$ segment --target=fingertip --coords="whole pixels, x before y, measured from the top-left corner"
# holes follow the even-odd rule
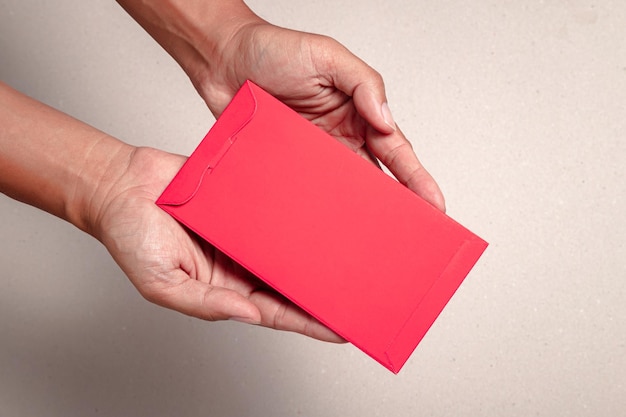
[[[446,206],[445,199],[441,190],[434,178],[422,166],[414,175],[408,178],[405,185],[411,190],[437,209],[444,213],[446,212]]]
[[[383,102],[381,106],[381,113],[384,121],[387,126],[392,130],[389,133],[395,132],[396,128],[396,124],[391,113],[389,106],[387,102]]]
[[[347,343],[347,340],[318,320],[312,316],[307,313],[301,312],[306,316],[307,323],[304,327],[304,331],[302,333],[310,337],[321,341],[340,344]]]
[[[439,193],[433,197],[432,201],[434,206],[440,210],[441,212],[446,213],[447,208],[446,205],[445,199],[440,190]]]
[[[444,196],[437,184],[432,179],[432,184],[431,189],[426,192],[424,198],[427,201],[440,211],[444,213],[446,212],[446,205]]]
[[[446,205],[445,198],[438,184],[432,176],[431,174],[424,170],[426,174],[424,179],[422,188],[420,193],[423,197],[423,198],[439,210],[444,213],[446,212]]]
[[[210,306],[207,310],[208,316],[213,320],[232,320],[249,324],[257,325],[261,324],[262,320],[261,314],[258,308],[244,296],[232,290],[223,288],[219,288],[220,295],[220,299],[215,301],[214,305]]]
[[[347,340],[342,337],[328,328],[322,325],[319,325],[322,327],[321,331],[315,334],[309,334],[308,336],[322,341],[339,344],[343,344],[348,343]]]
[[[243,296],[235,292],[237,299],[232,301],[235,301],[236,305],[233,305],[230,312],[232,315],[227,319],[253,325],[258,325],[262,324],[262,315],[258,307],[249,300]]]
[[[255,325],[259,325],[261,324],[260,317],[252,317],[248,316],[242,317],[238,316],[234,316],[229,318],[229,320],[235,321],[247,324]]]

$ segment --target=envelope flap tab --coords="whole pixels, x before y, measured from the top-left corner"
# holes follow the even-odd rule
[[[204,177],[219,161],[234,141],[234,136],[250,122],[256,112],[257,101],[252,88],[253,84],[249,80],[237,93],[208,133],[193,153],[194,158],[189,158],[157,201],[158,205],[181,205],[193,198],[201,184]]]

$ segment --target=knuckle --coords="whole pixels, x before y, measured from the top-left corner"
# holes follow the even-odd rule
[[[273,318],[272,327],[276,329],[281,329],[283,324],[284,323],[288,308],[286,304],[282,303],[277,309],[275,313]]]
[[[393,147],[383,155],[382,161],[385,165],[391,169],[395,166],[399,164],[399,161],[401,157],[407,150],[411,152],[413,151],[412,145],[407,141],[402,141],[402,142]]]

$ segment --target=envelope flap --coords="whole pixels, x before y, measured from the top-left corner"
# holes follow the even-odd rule
[[[201,184],[205,174],[218,163],[221,158],[227,151],[235,140],[236,134],[244,128],[255,115],[257,108],[257,100],[248,80],[245,85],[240,89],[227,107],[230,111],[225,110],[205,137],[172,181],[170,185],[158,199],[156,204],[163,205],[181,205],[193,198]]]

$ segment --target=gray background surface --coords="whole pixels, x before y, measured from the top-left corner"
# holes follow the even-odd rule
[[[384,75],[393,114],[446,194],[449,214],[492,244],[398,376],[394,376],[351,345],[338,346],[237,323],[206,323],[151,305],[140,297],[99,243],[58,219],[0,195],[0,415],[5,416],[491,416],[626,416],[626,167],[626,5],[618,1],[419,1],[253,0],[250,7],[275,24],[332,35]],[[0,78],[14,87],[126,141],[189,154],[214,121],[182,71],[113,1],[34,1],[0,0]]]

